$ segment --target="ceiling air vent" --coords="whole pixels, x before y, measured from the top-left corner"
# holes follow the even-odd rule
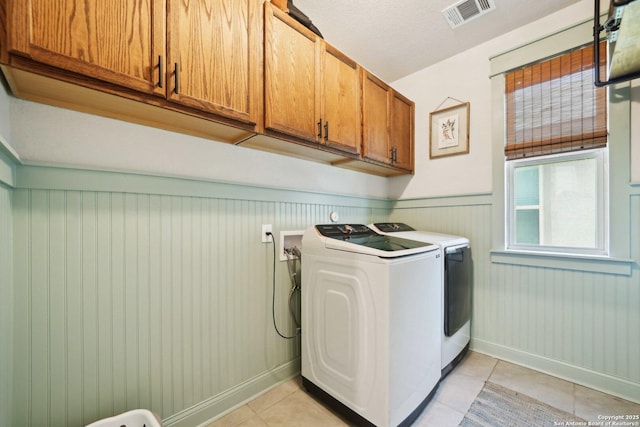
[[[445,18],[451,27],[451,28],[455,28],[469,21],[487,13],[495,9],[495,4],[493,0],[463,0],[443,10],[442,12]]]

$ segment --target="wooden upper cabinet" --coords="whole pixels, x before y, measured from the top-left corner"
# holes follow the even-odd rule
[[[404,96],[392,89],[390,94],[391,100],[390,112],[391,116],[390,121],[390,142],[392,153],[392,164],[396,167],[412,172],[414,167],[414,136],[415,104]]]
[[[168,0],[167,64],[168,98],[172,101],[201,110],[211,112],[250,124],[256,124],[262,114],[262,21],[263,17],[261,0]]]
[[[322,43],[321,53],[320,94],[321,107],[319,118],[322,122],[322,132],[321,143],[353,153],[360,153],[361,141],[361,98],[360,68],[358,64],[327,43]]]
[[[254,146],[382,175],[402,174],[413,170],[414,104],[280,9],[265,0],[0,0],[0,64],[14,94],[21,97],[218,140]],[[255,133],[264,134],[269,138],[253,138]]]
[[[8,25],[8,48],[11,53],[25,56],[41,63],[143,92],[164,95],[164,90],[159,84],[165,49],[165,0],[16,0],[7,2],[7,15],[12,25]]]
[[[363,75],[363,102],[362,106],[363,124],[363,157],[369,159],[384,163],[391,163],[391,149],[389,137],[389,91],[392,89],[385,83],[368,72],[364,70]]]
[[[312,32],[278,9],[269,4],[265,4],[265,128],[280,133],[292,136],[305,141],[325,145],[354,154],[360,153],[361,140],[360,77],[358,64],[318,37]]]
[[[296,22],[286,14],[269,3],[265,4],[265,128],[274,131],[308,141],[316,141],[320,133],[322,124],[316,114],[319,108],[316,96],[316,35]]]
[[[386,164],[413,173],[414,161],[414,136],[415,104],[411,101],[365,70],[363,74],[363,158]]]

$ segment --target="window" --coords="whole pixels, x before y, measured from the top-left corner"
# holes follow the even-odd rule
[[[591,254],[606,254],[606,212],[605,207],[606,177],[606,150],[597,149],[573,153],[507,162],[507,184],[509,191],[509,247],[513,249],[546,250]]]
[[[538,63],[505,73],[505,103],[506,133],[505,154],[507,197],[507,242],[510,249],[592,254],[607,254],[607,215],[606,202],[607,176],[607,113],[606,92],[604,88],[596,88],[593,83],[593,47],[587,46]]]

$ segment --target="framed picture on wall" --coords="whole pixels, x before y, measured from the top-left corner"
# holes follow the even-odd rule
[[[430,134],[429,155],[430,159],[453,155],[469,153],[469,131],[470,109],[470,103],[464,103],[438,110],[430,113]]]

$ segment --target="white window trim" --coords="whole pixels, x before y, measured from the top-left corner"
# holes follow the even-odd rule
[[[608,169],[608,157],[606,148],[588,150],[509,161],[505,161],[505,179],[506,187],[505,194],[506,198],[505,202],[506,212],[505,246],[507,250],[548,253],[571,255],[585,255],[608,256],[609,252],[609,237],[608,226],[609,222]],[[524,245],[515,243],[515,213],[516,209],[513,190],[514,186],[514,171],[517,166],[540,165],[570,160],[581,160],[584,159],[594,159],[597,163],[597,214],[597,242],[595,248],[568,247],[545,245]],[[543,210],[544,206],[538,204],[539,210]]]

